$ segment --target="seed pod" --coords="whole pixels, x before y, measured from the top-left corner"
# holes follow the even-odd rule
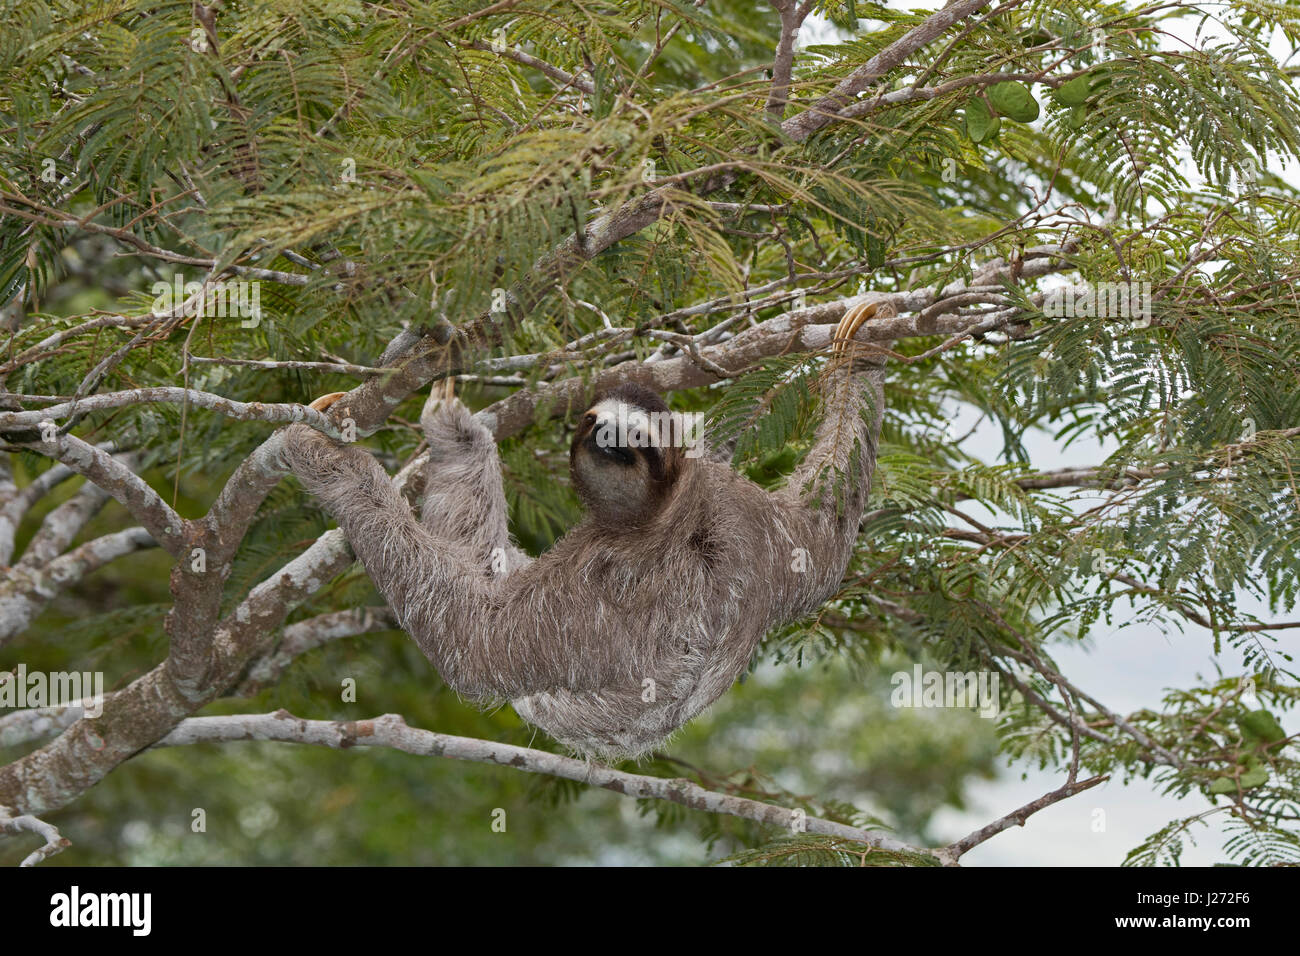
[[[1021,122],[1031,122],[1039,116],[1040,110],[1039,105],[1027,87],[1015,81],[998,83],[990,87],[988,93],[989,102],[998,113],[1010,119]]]

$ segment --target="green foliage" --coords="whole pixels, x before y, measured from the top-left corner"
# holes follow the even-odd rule
[[[952,308],[965,318],[1015,311],[998,329],[956,341],[938,331],[893,341],[882,444],[868,512],[841,592],[806,621],[767,638],[749,679],[642,771],[695,779],[850,823],[935,841],[930,819],[1003,755],[1025,764],[1145,778],[1201,811],[1170,823],[1129,854],[1130,864],[1177,864],[1196,829],[1221,822],[1232,862],[1296,862],[1300,783],[1293,726],[1298,683],[1285,635],[1250,610],[1290,620],[1300,594],[1296,435],[1300,420],[1300,195],[1267,168],[1300,152],[1300,105],[1293,77],[1267,51],[1275,35],[1300,43],[1294,4],[1143,5],[1047,0],[987,9],[973,30],[958,26],[853,99],[847,116],[797,143],[765,109],[778,16],[769,6],[731,0],[561,4],[527,0],[495,12],[465,0],[404,3],[400,13],[350,0],[223,3],[212,43],[189,2],[8,0],[0,8],[0,305],[19,307],[4,332],[0,379],[14,395],[71,396],[109,355],[98,392],[179,383],[246,402],[299,402],[358,382],[341,370],[196,361],[374,364],[402,329],[488,328],[483,349],[466,357],[458,394],[480,408],[527,388],[674,350],[652,329],[715,344],[790,309],[799,291],[815,306],[853,292],[937,293],[997,256],[1025,267]],[[615,797],[562,783],[387,754],[344,755],[252,746],[151,752],[130,761],[65,816],[82,862],[704,862],[849,865],[922,862],[655,802],[630,815]],[[399,634],[373,634],[310,651],[273,690],[213,705],[218,712],[283,706],[320,718],[401,711],[413,724],[546,747],[506,709],[480,714],[439,691],[425,661]],[[117,688],[153,668],[166,652],[169,561],[155,549],[104,567],[57,601],[6,651],[36,667],[99,666]],[[90,414],[75,424],[78,436],[133,449],[141,476],[187,516],[200,516],[269,427],[161,402]],[[720,384],[675,395],[675,406],[708,413],[715,442],[734,442],[734,463],[766,487],[790,472],[829,405],[818,384],[824,359],[790,350]],[[1133,714],[1110,713],[1099,689],[1073,688],[1053,652],[1136,625],[1155,627],[1232,665]],[[514,534],[540,552],[577,519],[562,433],[544,402],[533,426],[501,446]],[[785,118],[805,110],[927,15],[853,0],[816,3],[842,40],[799,51]],[[327,528],[320,510],[288,482],[268,496],[228,572],[225,613]],[[1001,720],[899,713],[881,674],[915,663],[1000,674]],[[262,278],[260,323],[211,315],[167,323],[152,316],[156,285],[208,274]],[[1151,315],[1051,314],[1045,295],[1059,284],[1149,283]],[[420,396],[411,396],[365,444],[395,471],[417,451]],[[624,241],[580,254],[605,223],[662,186],[663,215]],[[317,591],[289,620],[379,601],[356,568]],[[1089,474],[1057,482],[1056,462],[1030,453],[1049,439],[1056,450],[1101,449]],[[20,550],[73,487],[43,500],[19,529]],[[77,544],[131,523],[113,504],[83,529]],[[1171,45],[1168,35],[1205,16],[1220,33]],[[21,484],[49,466],[38,454],[9,456]],[[689,824],[700,834],[688,848],[651,839]],[[485,822],[499,805],[519,825],[498,839]],[[196,804],[216,821],[206,841],[187,829]],[[336,701],[343,677],[362,677],[356,706]],[[1071,712],[1093,732],[1071,733]]]
[[[874,850],[869,846],[826,837],[804,835],[787,838],[733,854],[721,861],[738,865],[756,866],[830,866],[937,865],[934,860],[915,854],[896,853]]]
[[[734,443],[733,462],[738,465],[764,455],[782,454],[797,438],[806,438],[811,434],[812,386],[816,369],[806,357],[772,359],[735,381],[713,407],[707,431],[721,445]]]

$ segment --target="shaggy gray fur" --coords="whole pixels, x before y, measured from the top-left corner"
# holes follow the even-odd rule
[[[831,372],[825,414],[814,446],[784,488],[769,493],[720,463],[704,457],[683,459],[670,488],[633,527],[592,514],[535,561],[511,544],[497,449],[492,435],[455,399],[428,409],[422,419],[431,450],[422,518],[418,523],[379,463],[361,448],[339,444],[305,425],[290,426],[285,437],[285,462],[337,521],[399,620],[451,688],[474,699],[509,699],[520,716],[579,753],[610,759],[644,755],[722,695],[742,673],[765,632],[810,613],[836,592],[850,557],[874,467],[883,401],[882,372],[877,366],[852,374],[844,367]],[[645,468],[611,465],[610,480],[627,481],[629,500],[642,500]]]

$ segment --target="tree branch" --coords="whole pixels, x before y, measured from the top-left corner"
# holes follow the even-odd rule
[[[480,40],[462,41],[462,45],[483,52],[489,52],[537,70],[563,87],[573,87],[588,95],[594,95],[595,89],[594,85],[590,80],[567,72],[548,62],[524,52],[507,47],[496,49],[490,43]]]
[[[54,826],[33,816],[27,815],[12,816],[0,807],[0,832],[17,833],[26,831],[38,834],[45,839],[45,844],[30,854],[20,863],[20,867],[30,867],[61,851],[70,845],[70,841],[62,837]]]
[[[21,489],[8,482],[10,490],[0,500],[0,565],[8,564],[13,557],[17,527],[34,504],[59,484],[76,473],[63,463],[55,463],[37,476]],[[5,458],[6,469],[9,461]]]
[[[69,434],[58,434],[53,441],[28,443],[22,446],[55,458],[111,495],[139,521],[159,545],[176,557],[182,553],[191,524],[182,518],[141,478],[128,467],[105,451]]]
[[[283,423],[305,422],[337,439],[342,437],[332,420],[308,406],[286,403],[238,402],[213,393],[173,386],[156,386],[93,395],[41,409],[22,411],[0,412],[0,432],[36,426],[42,422],[64,416],[144,404],[188,402],[192,406],[208,409],[235,420]]]
[[[42,522],[40,527],[28,543],[18,564],[22,568],[38,568],[47,564],[66,549],[85,525],[95,516],[110,497],[106,491],[91,483],[86,483],[75,495],[49,512]],[[122,462],[130,469],[135,463],[128,459]]]
[[[783,131],[798,143],[804,141],[815,132],[842,118],[841,111],[880,78],[903,63],[910,56],[936,39],[957,22],[987,6],[991,0],[953,0],[902,37],[890,44],[844,79],[828,94],[821,98],[808,109],[783,123]]]
[[[99,568],[118,558],[155,545],[155,540],[144,528],[136,527],[108,534],[87,542],[67,553],[54,558],[43,566],[22,565],[12,569],[0,585],[0,647],[22,632],[57,595]]]
[[[591,785],[637,799],[663,800],[706,812],[735,816],[790,830],[801,825],[809,832],[863,844],[884,852],[933,856],[936,852],[907,844],[886,835],[810,816],[768,803],[707,790],[685,779],[652,777],[620,771],[596,763],[523,747],[438,733],[409,727],[400,715],[388,714],[361,721],[327,721],[302,719],[282,710],[268,714],[187,718],[154,746],[159,747],[179,746],[205,742],[256,740],[311,744],[338,749],[357,747],[387,747],[411,754],[505,766],[528,773],[544,774]]]
[[[799,30],[810,8],[800,5],[794,0],[772,0],[772,5],[779,15],[781,27],[772,67],[772,83],[765,110],[768,115],[779,122],[783,114],[787,103],[793,68],[795,44]]]
[[[1042,809],[1103,783],[1109,779],[1109,774],[1103,774],[1081,781],[1070,782],[1006,815],[936,852],[945,865],[955,865],[957,860],[968,851],[1014,825],[1024,826],[1028,817]]]
[[[256,662],[249,671],[248,677],[235,693],[244,696],[250,696],[275,683],[297,657],[330,641],[380,631],[400,628],[391,609],[385,605],[350,609],[322,614],[287,626],[275,651]]]
[[[85,715],[86,705],[84,701],[18,710],[0,717],[0,748],[16,746],[57,736]]]

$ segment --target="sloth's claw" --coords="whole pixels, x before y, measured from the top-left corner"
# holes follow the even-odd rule
[[[310,403],[310,407],[318,411],[324,411],[330,407],[348,393],[341,391],[321,396]]]
[[[455,400],[455,377],[448,376],[439,383],[434,383],[431,387],[422,412],[421,418],[422,422],[430,418],[441,405]]]
[[[859,304],[847,310],[841,318],[832,336],[832,345],[836,354],[844,354],[849,348],[854,337],[865,321],[876,313],[878,306],[877,301]]]

